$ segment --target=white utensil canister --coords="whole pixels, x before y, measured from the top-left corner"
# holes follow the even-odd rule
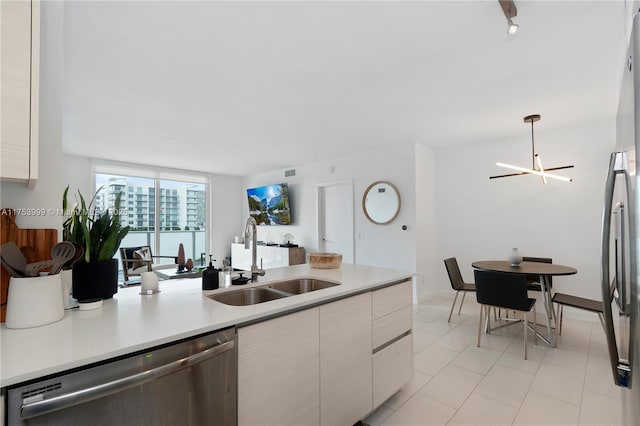
[[[23,278],[11,277],[9,283],[5,326],[11,329],[18,329],[36,327],[56,322],[64,318],[64,307],[62,295],[62,285],[59,273],[45,276]]]
[[[62,293],[63,303],[64,309],[70,309],[72,305],[72,269],[64,270],[59,273],[61,281]]]

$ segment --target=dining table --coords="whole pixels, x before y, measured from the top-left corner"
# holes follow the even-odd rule
[[[556,328],[557,326],[557,318],[551,303],[551,276],[564,276],[577,274],[577,269],[569,266],[551,263],[524,261],[516,265],[512,265],[510,261],[504,260],[481,260],[472,262],[472,267],[476,269],[489,271],[519,274],[535,275],[539,276],[542,291],[541,292],[546,314],[545,314],[547,333],[546,337],[536,329],[537,335],[551,347],[556,347],[556,342],[555,335],[551,323],[552,319]]]

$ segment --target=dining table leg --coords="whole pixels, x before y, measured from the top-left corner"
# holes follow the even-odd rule
[[[558,327],[558,319],[557,312],[553,308],[553,304],[552,299],[550,277],[547,277],[547,281],[545,286],[547,290],[548,303],[550,311],[550,317],[553,321],[554,326],[557,331]],[[553,347],[556,347],[557,343],[555,330],[550,330],[550,334],[553,338]]]
[[[538,334],[546,343],[552,347],[555,347],[556,343],[555,342],[554,335],[551,324],[551,319],[557,322],[553,308],[550,309],[550,302],[551,298],[550,289],[549,277],[545,275],[540,275],[540,282],[542,285],[542,290],[541,292],[546,313],[545,318],[547,329],[547,337],[546,337],[539,333]]]

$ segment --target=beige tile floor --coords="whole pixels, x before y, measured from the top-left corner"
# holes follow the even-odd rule
[[[613,385],[607,355],[604,333],[595,315],[592,322],[564,316],[563,329],[556,348],[551,348],[539,340],[537,346],[529,339],[528,360],[523,359],[522,325],[512,325],[482,336],[480,348],[476,346],[479,306],[472,296],[466,299],[460,316],[454,312],[451,322],[446,322],[453,298],[438,296],[414,306],[414,375],[412,380],[375,412],[364,421],[371,425],[620,425],[622,390]]]

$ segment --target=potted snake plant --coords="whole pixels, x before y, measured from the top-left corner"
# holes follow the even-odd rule
[[[103,187],[98,189],[88,204],[79,190],[76,196],[76,202],[71,210],[68,210],[69,204],[67,199],[69,188],[68,185],[64,191],[62,203],[63,211],[68,212],[68,216],[63,224],[63,239],[84,248],[84,256],[72,266],[72,294],[74,298],[81,300],[98,298],[102,299],[111,298],[118,291],[118,260],[113,258],[119,247],[122,240],[127,234],[130,226],[121,226],[119,217],[122,192],[118,192],[111,213],[108,208],[101,212],[96,211],[95,206],[96,197]]]

